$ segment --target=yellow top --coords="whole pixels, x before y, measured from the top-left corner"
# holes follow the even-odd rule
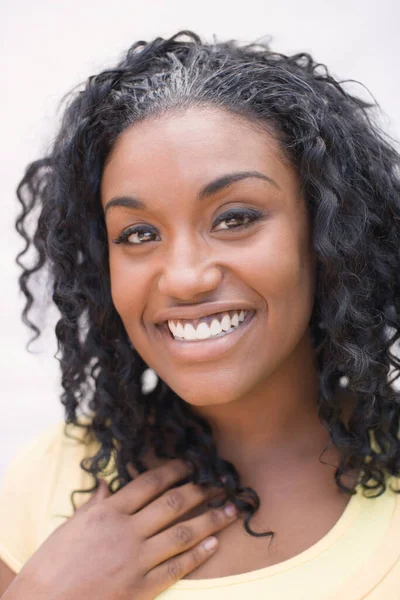
[[[276,565],[237,575],[201,580],[180,580],[157,597],[163,600],[236,600],[249,597],[253,600],[269,598],[308,600],[400,600],[400,499],[398,494],[389,490],[377,499],[365,498],[361,491],[352,497],[344,512],[331,530],[321,540],[299,555]],[[84,445],[65,436],[63,422],[44,433],[19,452],[8,468],[0,495],[0,557],[14,572],[18,572],[29,558],[57,526],[64,522],[65,516],[73,514],[69,496],[72,490],[91,487],[92,479],[78,466],[83,457],[95,453],[95,440]],[[82,429],[71,427],[70,432],[77,437],[82,437]],[[79,502],[87,500],[89,496],[78,494],[75,499]]]

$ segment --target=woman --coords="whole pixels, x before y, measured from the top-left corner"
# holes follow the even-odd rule
[[[13,461],[5,481],[1,509],[2,598],[116,599],[241,598],[247,593],[251,598],[399,598],[400,558],[400,513],[397,489],[400,472],[399,395],[393,385],[399,362],[392,349],[399,336],[400,285],[399,278],[400,201],[399,155],[370,118],[371,106],[352,95],[307,53],[288,56],[272,52],[266,45],[203,42],[193,32],[180,32],[171,38],[135,43],[117,67],[90,78],[70,101],[50,155],[30,166],[17,191],[23,208],[16,226],[28,245],[37,251],[36,265],[24,268],[19,282],[27,300],[23,318],[39,334],[28,313],[34,299],[30,278],[48,266],[53,287],[53,299],[61,314],[57,327],[66,423],[45,433]],[[151,392],[141,387],[149,367],[159,376]],[[32,237],[27,223],[36,210],[41,214]]]

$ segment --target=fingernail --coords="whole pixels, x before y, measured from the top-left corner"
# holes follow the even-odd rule
[[[203,546],[205,549],[205,550],[209,551],[215,548],[217,544],[217,539],[214,537],[210,537],[204,541]]]
[[[225,514],[229,517],[232,517],[236,515],[237,513],[237,508],[231,503],[229,502],[225,505],[224,510]]]

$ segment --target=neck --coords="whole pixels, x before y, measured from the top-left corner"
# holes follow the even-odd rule
[[[329,442],[329,435],[319,420],[317,413],[317,405],[319,390],[318,377],[314,362],[314,354],[310,338],[306,336],[281,368],[277,370],[244,396],[230,403],[195,407],[195,412],[207,420],[211,427],[219,455],[235,464],[238,470],[248,470],[248,466],[264,468],[279,455],[280,459],[292,460],[307,453],[321,452]]]

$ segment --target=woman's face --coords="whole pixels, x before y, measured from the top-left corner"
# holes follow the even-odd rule
[[[307,335],[314,298],[315,260],[310,241],[310,231],[304,200],[300,195],[300,183],[295,170],[284,161],[274,138],[246,121],[223,110],[192,108],[180,115],[172,114],[138,123],[126,130],[117,140],[103,173],[101,192],[108,234],[112,297],[132,344],[148,365],[180,396],[192,405],[223,404],[242,398],[261,386],[297,352],[301,361],[301,343]]]

